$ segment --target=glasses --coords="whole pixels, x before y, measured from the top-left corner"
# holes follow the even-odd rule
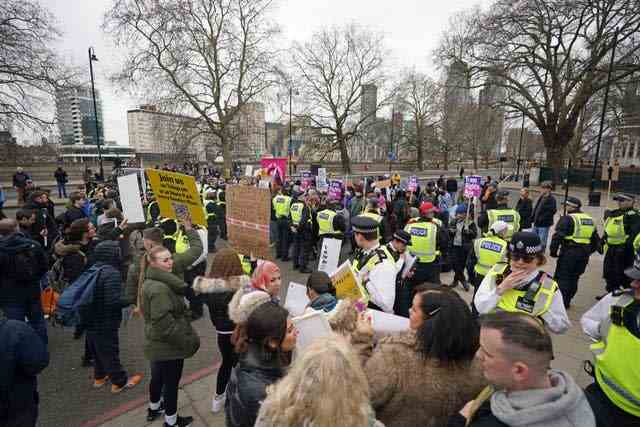
[[[534,261],[535,259],[535,255],[526,255],[514,254],[510,254],[510,259],[514,261],[522,261],[526,263],[530,263]]]

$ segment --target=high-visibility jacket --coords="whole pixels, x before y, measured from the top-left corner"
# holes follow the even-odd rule
[[[596,228],[592,217],[585,213],[573,213],[569,215],[572,219],[574,225],[573,234],[565,237],[565,240],[569,240],[579,244],[589,244],[591,240],[591,237],[594,232]]]
[[[182,253],[186,252],[189,248],[189,244],[188,239],[186,235],[182,233],[182,231],[179,226],[177,230],[173,235],[165,235],[163,239],[169,239],[175,241],[175,253]],[[162,221],[176,221],[170,218],[166,218]]]
[[[638,364],[638,356],[640,352],[640,338],[629,331],[630,321],[637,321],[634,316],[625,316],[625,312],[634,304],[638,304],[631,292],[626,292],[620,296],[616,302],[610,309],[610,317],[600,325],[602,339],[591,345],[591,350],[594,355],[596,380],[611,402],[624,411],[640,418],[640,364]]]
[[[207,221],[216,219],[215,209],[216,203],[214,200],[207,200],[205,203],[203,208],[205,217]],[[210,206],[212,207],[212,211],[210,213],[208,207]]]
[[[624,214],[613,217],[608,217],[605,222],[604,227],[604,231],[606,234],[606,241],[607,245],[620,245],[624,244],[629,236],[626,233],[624,225]]]
[[[530,315],[534,317],[540,317],[549,311],[555,293],[558,289],[557,283],[550,277],[546,274],[541,272],[536,279],[523,288],[519,289],[512,288],[503,293],[496,307],[496,311],[518,312]],[[497,276],[503,274],[508,266],[505,262],[493,267],[488,274]]]
[[[242,267],[243,271],[246,275],[251,276],[252,272],[252,265],[250,257],[240,254],[238,254]]]
[[[474,250],[477,258],[477,262],[474,268],[475,272],[480,275],[486,276],[493,266],[501,262],[504,262],[506,258],[507,248],[507,242],[498,236],[492,235],[484,238],[479,238],[474,241]]]
[[[291,205],[290,209],[290,213],[292,222],[293,225],[298,226],[300,223],[305,206],[306,205],[302,202],[296,202]],[[311,222],[311,218],[309,217],[307,221],[307,222]]]
[[[321,210],[317,215],[317,219],[319,230],[318,235],[320,236],[334,234],[342,234],[342,232],[335,229],[333,225],[334,218],[339,214],[329,209]]]
[[[351,264],[357,276],[362,271],[371,272],[376,266],[384,262],[389,262],[393,264],[396,262],[386,246],[379,246],[366,257],[365,258],[357,257],[353,260]],[[366,287],[367,282],[369,281],[365,280],[360,288],[366,297],[367,302],[369,299],[369,293]]]
[[[411,235],[411,245],[407,247],[407,248],[412,255],[417,257],[417,262],[426,263],[434,262],[438,254],[437,241],[438,226],[434,223],[430,221],[422,221],[409,224],[405,227],[405,231]]]
[[[489,220],[488,226],[489,230],[495,222],[499,220],[504,221],[512,227],[507,231],[505,238],[508,242],[513,234],[513,233],[518,232],[520,228],[520,215],[516,210],[512,209],[491,209],[487,211],[488,220]]]
[[[640,248],[640,233],[638,233],[634,239],[633,244],[634,253],[637,253]]]
[[[291,202],[292,200],[290,196],[278,195],[273,198],[272,202],[274,207],[275,214],[277,218],[284,218],[289,217],[290,211]]]

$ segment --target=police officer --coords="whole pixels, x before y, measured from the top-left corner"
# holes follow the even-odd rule
[[[539,236],[532,232],[519,232],[513,234],[511,241],[508,246],[508,263],[498,263],[489,271],[480,285],[474,298],[474,304],[480,314],[498,311],[521,312],[540,319],[551,332],[562,333],[569,329],[570,323],[557,283],[539,267],[545,263],[544,250]]]
[[[558,258],[554,277],[562,294],[565,307],[569,309],[571,301],[577,292],[579,277],[584,273],[591,254],[599,248],[599,237],[593,219],[590,215],[580,211],[581,201],[574,197],[568,197],[564,203],[568,214],[563,216],[557,222],[550,246],[550,255]]]
[[[608,294],[619,287],[626,287],[629,282],[628,278],[624,275],[624,269],[631,265],[634,257],[633,248],[633,242],[640,226],[640,216],[634,208],[634,196],[622,193],[615,196],[614,200],[618,202],[619,208],[612,211],[605,211],[604,220],[604,233],[602,242],[604,246],[605,255],[603,267],[603,276],[606,282],[606,291]]]
[[[215,212],[216,216],[216,221],[218,228],[220,239],[227,240],[226,210],[226,195],[224,189],[218,189],[217,193],[216,210]]]
[[[214,253],[216,250],[215,244],[218,236],[217,210],[216,205],[217,193],[212,189],[208,192],[206,194],[203,208],[207,224],[208,242],[208,253]]]
[[[409,307],[411,306],[413,296],[410,288],[406,283],[407,278],[403,275],[405,264],[408,258],[411,258],[410,254],[407,254],[407,246],[411,244],[411,235],[407,232],[403,230],[397,230],[393,235],[392,240],[385,245],[395,262],[396,272],[396,295],[394,305],[394,313],[408,318],[409,312]]]
[[[160,209],[158,203],[155,198],[151,193],[149,196],[149,201],[147,205],[146,214],[147,212],[146,219],[146,223],[148,227],[152,227],[156,225],[158,221],[160,214]]]
[[[341,240],[343,240],[346,229],[346,222],[344,216],[337,213],[337,208],[339,208],[339,203],[331,202],[326,208],[318,212],[316,216],[316,220],[318,227],[318,250],[321,250],[322,246],[322,242],[324,238],[331,238]]]
[[[420,218],[415,222],[409,224],[405,227],[405,231],[411,235],[411,244],[408,249],[412,256],[417,257],[414,267],[415,270],[411,281],[413,287],[421,284],[425,282],[440,283],[440,256],[443,249],[447,247],[448,241],[448,237],[447,232],[434,221],[435,208],[431,202],[426,202],[421,204],[420,211]]]
[[[503,221],[510,225],[510,229],[505,237],[508,242],[510,240],[512,235],[520,230],[520,214],[515,209],[509,208],[508,204],[509,200],[509,192],[505,190],[497,191],[496,201],[498,206],[494,209],[489,209],[478,217],[478,226],[486,233],[493,223],[499,220]]]
[[[506,261],[508,244],[505,239],[505,236],[508,232],[509,226],[506,222],[498,220],[494,223],[484,237],[474,240],[473,248],[470,253],[468,259],[468,263],[471,267],[473,272],[473,278],[472,282],[474,289],[471,305],[472,313],[477,316],[478,312],[473,301],[480,285],[489,271],[498,263],[503,263]]]
[[[352,265],[369,297],[369,307],[391,313],[393,309],[395,298],[395,278],[397,272],[393,258],[386,247],[380,245],[378,238],[378,223],[373,219],[362,214],[352,219],[352,225],[356,242],[358,248],[352,261]]]
[[[293,269],[299,269],[301,273],[311,273],[307,266],[310,252],[310,247],[312,235],[312,228],[313,224],[311,210],[305,202],[305,198],[304,194],[300,194],[290,208],[291,228],[293,235],[294,244],[293,253]]]
[[[159,226],[163,231],[164,235],[163,240],[163,245],[172,253],[178,253],[178,254],[186,252],[189,248],[189,243],[186,235],[183,233],[181,228],[175,219],[169,218],[161,218]]]
[[[292,201],[291,197],[287,195],[284,189],[280,188],[277,195],[272,200],[273,210],[276,218],[278,233],[278,239],[276,249],[276,257],[284,261],[289,261],[289,256],[290,218],[290,208]]]
[[[607,295],[581,317],[581,324],[585,333],[598,342],[591,345],[595,366],[595,381],[585,389],[585,393],[592,407],[598,426],[609,427],[628,427],[640,425],[640,366],[637,359],[640,354],[640,258],[636,257],[633,265],[623,272],[631,280],[630,289],[617,290]]]

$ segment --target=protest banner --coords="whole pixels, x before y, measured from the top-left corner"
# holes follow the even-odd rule
[[[227,187],[226,198],[227,207],[226,218],[229,244],[238,252],[245,255],[252,254],[258,258],[268,260],[272,259],[270,249],[269,234],[271,191],[250,186],[236,185]]]
[[[246,177],[250,177],[253,176],[253,166],[251,165],[246,165],[245,171],[245,175]]]
[[[266,174],[270,176],[272,181],[281,185],[285,182],[287,165],[287,158],[262,158],[260,164],[261,164],[261,168],[265,170]]]
[[[340,299],[347,298],[364,301],[366,305],[368,301],[368,296],[362,287],[349,261],[345,261],[331,276],[331,280],[336,290],[336,297]]]
[[[475,197],[477,198],[481,197],[482,187],[482,182],[481,184],[482,176],[466,176],[464,179],[464,197],[470,199]]]
[[[326,168],[318,168],[318,172],[316,184],[318,190],[327,190],[328,186],[327,181],[327,175]]]
[[[417,192],[418,182],[417,176],[410,176],[408,180],[407,186],[407,190],[411,192]]]
[[[303,173],[302,171],[301,188],[305,192],[308,188],[312,187],[315,177],[312,175],[310,171],[304,171]]]
[[[331,200],[341,200],[342,198],[342,182],[339,180],[331,180],[331,182],[328,191],[328,198]]]
[[[323,238],[322,247],[320,253],[318,267],[318,271],[322,271],[328,274],[330,274],[337,269],[339,260],[342,243],[342,240],[329,238]]]
[[[167,218],[182,219],[188,214],[193,223],[206,227],[206,222],[200,196],[197,190],[195,178],[192,176],[155,169],[147,169],[146,172],[149,178],[149,181],[160,209],[160,215]]]
[[[140,197],[140,191],[137,174],[131,174],[129,175],[121,176],[117,178],[121,204],[124,217],[131,223],[144,223],[145,221],[144,211]]]

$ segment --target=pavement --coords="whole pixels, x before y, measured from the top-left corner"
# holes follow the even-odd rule
[[[146,421],[147,390],[150,372],[142,351],[143,325],[141,319],[134,319],[120,329],[121,358],[124,367],[129,373],[141,372],[146,375],[141,385],[114,396],[106,389],[92,389],[92,369],[80,368],[80,360],[83,350],[83,340],[72,340],[72,330],[49,326],[51,364],[39,377],[40,395],[40,416],[39,423],[40,427],[59,426],[71,427],[118,426],[127,427],[149,425]],[[186,361],[179,397],[179,415],[195,417],[195,426],[224,426],[224,414],[211,414],[210,409],[220,357],[217,348],[215,331],[208,317],[205,306],[205,316],[193,324],[201,338],[201,348],[194,357]],[[582,387],[588,385],[592,379],[582,370],[583,362],[591,357],[588,348],[590,341],[582,332],[579,323],[580,316],[595,303],[594,297],[602,293],[605,284],[601,278],[603,255],[594,254],[581,280],[578,293],[568,313],[573,325],[566,334],[553,337],[555,356],[552,366],[568,371]],[[292,263],[278,262],[282,271],[283,288],[291,281],[306,283],[306,276],[292,269]],[[593,215],[601,231],[603,207],[585,207],[585,211]],[[586,201],[586,189],[572,189],[570,194]],[[555,269],[555,259],[549,257],[544,269],[552,275]],[[515,197],[519,188],[518,183],[507,183],[502,186],[511,189]],[[443,283],[451,283],[453,273],[446,273],[441,275]],[[458,292],[469,302],[472,294],[457,288]],[[538,189],[534,187],[530,189],[535,200]],[[162,420],[158,420],[151,426],[162,426]],[[564,195],[557,194],[558,203]],[[516,204],[513,196],[511,204]]]

